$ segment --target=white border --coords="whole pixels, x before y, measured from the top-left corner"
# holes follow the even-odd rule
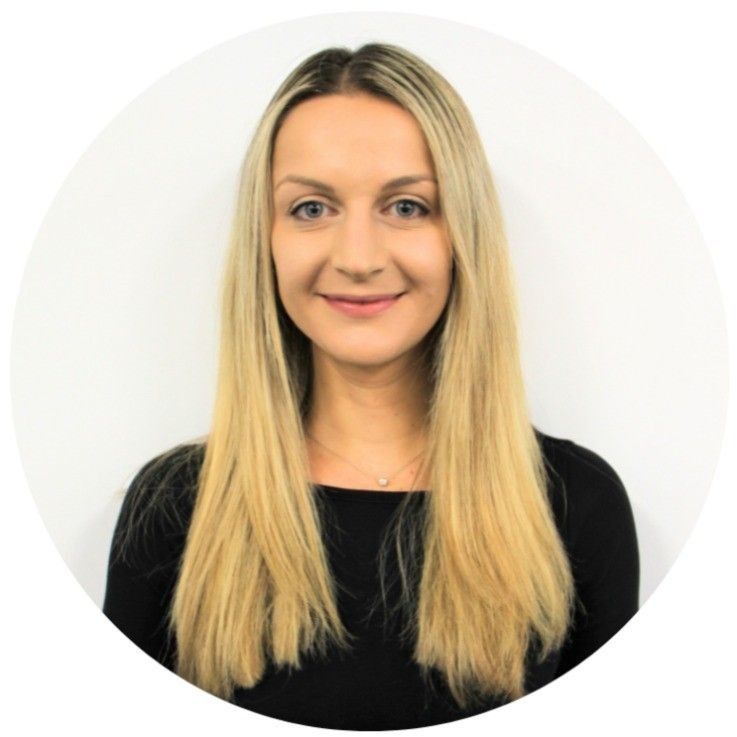
[[[233,1],[187,5],[153,0],[123,4],[30,2],[14,7],[1,32],[6,110],[3,120],[4,265],[1,271],[5,345],[9,345],[14,300],[25,260],[47,207],[71,167],[98,132],[129,101],[167,71],[213,45],[257,27],[297,17],[342,10],[332,4],[283,2],[269,14]],[[733,100],[735,54],[727,3],[705,2],[687,9],[656,2],[489,2],[482,16],[471,9],[472,3],[407,2],[400,8],[382,1],[351,10],[412,12],[472,23],[543,53],[598,91],[636,126],[670,170],[697,217],[720,278],[732,338],[735,330],[734,191],[736,121]],[[15,446],[7,393],[3,394],[5,467],[10,489],[0,534],[3,543],[5,708],[2,719],[19,734],[35,734],[67,722],[81,735],[173,732],[183,736],[221,729],[309,729],[272,720],[218,702],[157,668],[141,668],[140,654],[104,619],[61,560],[43,526],[27,488]],[[435,727],[448,730],[501,728],[521,735],[544,730],[571,735],[618,734],[627,728],[714,732],[709,726],[731,722],[734,646],[726,620],[734,608],[734,513],[735,463],[724,451],[711,494],[690,539],[673,568],[637,618],[605,648],[568,675],[518,703],[469,721]],[[723,450],[735,448],[734,409],[732,405]]]

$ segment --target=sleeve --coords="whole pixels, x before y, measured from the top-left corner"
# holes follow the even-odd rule
[[[114,531],[109,554],[103,612],[123,634],[150,656],[170,669],[174,669],[175,644],[168,631],[169,609],[178,571],[178,565],[185,534],[177,524],[177,517],[170,514],[160,500],[154,504],[154,491],[161,492],[156,474],[144,473],[152,467],[148,463],[132,481],[125,495]]]
[[[594,452],[568,441],[569,459],[568,485],[574,502],[580,497],[578,516],[572,513],[570,536],[570,556],[576,588],[576,607],[568,638],[563,648],[556,676],[560,676],[586,659],[618,632],[639,609],[640,565],[638,543],[633,510],[623,483],[612,467]]]

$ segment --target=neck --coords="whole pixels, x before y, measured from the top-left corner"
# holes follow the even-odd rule
[[[426,413],[429,394],[425,374],[412,365],[389,365],[367,371],[360,367],[339,365],[319,358],[314,361],[314,374],[311,405],[305,423],[305,431],[314,438],[339,453],[344,452],[352,458],[359,458],[366,453],[375,457],[405,461],[423,449],[426,431]]]

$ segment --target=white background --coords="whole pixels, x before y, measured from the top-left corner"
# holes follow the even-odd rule
[[[353,9],[413,12],[471,23],[523,44],[557,62],[596,90],[637,128],[671,172],[695,214],[715,262],[734,335],[734,306],[728,276],[734,281],[734,206],[733,79],[726,72],[735,62],[724,3],[702,3],[697,13],[662,3],[517,3],[489,3],[485,16],[463,11],[457,2],[452,15],[439,3],[406,3],[401,9],[380,3]],[[3,295],[8,339],[20,276],[43,215],[71,168],[98,133],[125,105],[161,76],[202,51],[253,28],[302,15],[340,10],[319,2],[259,17],[257,10],[223,2],[194,8],[162,2],[113,7],[71,2],[57,8],[45,3],[27,3],[4,27],[2,45],[11,113],[6,112],[3,158],[7,229]],[[263,718],[212,699],[155,666],[142,667],[142,655],[114,631],[59,557],[28,494],[15,448],[7,397],[9,501],[2,527],[5,600],[5,695],[11,697],[3,719],[16,720],[15,734],[29,734],[63,723],[73,723],[80,734],[173,731],[191,735],[213,727],[241,732],[247,725],[281,729],[308,729]],[[727,627],[733,576],[727,561],[734,558],[733,513],[734,462],[723,454],[712,491],[694,531],[670,574],[626,630],[572,673],[520,702],[467,722],[436,727],[449,730],[502,728],[522,735],[557,724],[565,734],[614,733],[629,728],[700,730],[706,733],[724,732],[733,686],[731,640]],[[735,449],[733,422],[728,427],[724,448]],[[123,714],[123,703],[135,705]]]
[[[245,34],[194,57],[143,91],[104,127],[73,167],[47,210],[27,262],[15,310],[11,363],[11,389],[16,436],[28,482],[47,528],[68,565],[90,596],[102,606],[108,551],[126,480],[154,454],[207,433],[214,396],[217,351],[218,293],[242,154],[270,96],[296,63],[318,49],[341,43],[354,48],[376,38],[409,48],[444,74],[469,106],[491,162],[506,227],[521,312],[522,359],[533,422],[550,435],[571,439],[601,455],[620,474],[633,506],[641,556],[641,603],[645,604],[683,547],[710,487],[722,440],[727,392],[727,337],[717,278],[695,218],[673,178],[638,132],[601,95],[543,56],[472,25],[407,13],[335,13],[306,17]]]

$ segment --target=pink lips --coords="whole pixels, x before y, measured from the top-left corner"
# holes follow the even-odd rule
[[[401,298],[402,294],[386,299],[382,299],[369,302],[358,302],[332,298],[328,297],[323,297],[330,306],[346,315],[357,317],[361,317],[370,316],[382,312],[392,306]]]

